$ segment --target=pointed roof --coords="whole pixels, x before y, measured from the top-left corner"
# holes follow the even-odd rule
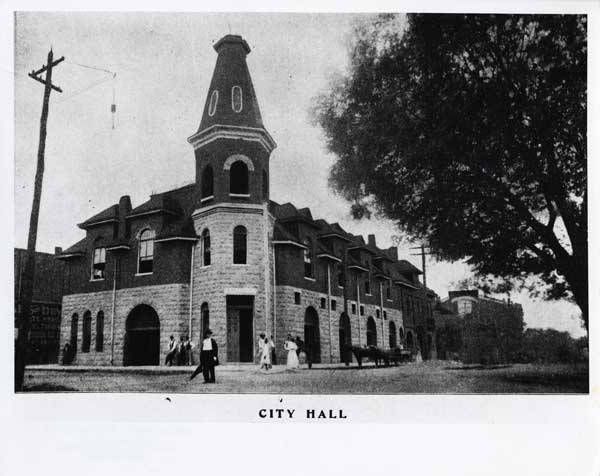
[[[116,222],[118,218],[118,205],[116,204],[110,206],[88,219],[78,225],[79,228],[85,229],[91,226],[104,223],[111,222]]]
[[[246,57],[250,52],[250,48],[245,40],[240,35],[230,35],[223,36],[213,47],[218,54],[198,133],[214,125],[240,126],[264,129],[261,115],[253,85],[246,61]],[[236,85],[241,89],[241,109],[238,113],[233,107],[233,89]],[[214,112],[212,107],[214,102]]]

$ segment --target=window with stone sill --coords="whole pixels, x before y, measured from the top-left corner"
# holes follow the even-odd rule
[[[154,250],[155,231],[148,229],[146,229],[140,234],[138,250],[138,274],[148,274],[153,272]]]

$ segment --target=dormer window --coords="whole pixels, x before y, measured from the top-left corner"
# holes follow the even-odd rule
[[[242,91],[241,87],[239,86],[233,86],[232,91],[232,107],[233,111],[237,113],[241,112],[243,108]]]
[[[304,264],[304,276],[308,278],[313,278],[312,255],[312,240],[308,237],[303,240],[303,245],[305,246],[303,254]]]
[[[154,244],[155,232],[149,229],[145,229],[140,235],[139,239],[138,258],[138,274],[148,274],[153,272],[153,266]]]
[[[102,280],[105,278],[106,258],[106,248],[102,247],[94,249],[93,261],[92,268],[92,280]]]
[[[208,113],[211,117],[215,114],[218,101],[218,97],[219,95],[218,90],[214,90],[211,95],[211,96],[209,104]]]

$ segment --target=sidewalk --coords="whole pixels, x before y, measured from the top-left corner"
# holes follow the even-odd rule
[[[63,372],[84,373],[88,372],[105,373],[131,373],[162,374],[180,374],[191,373],[197,365],[187,366],[95,366],[73,365],[46,364],[42,365],[27,365],[26,371],[42,371]],[[227,363],[218,366],[218,372],[242,372],[255,371],[263,373],[277,373],[286,371],[286,365],[274,365],[272,369],[268,371],[260,370],[257,363]],[[335,363],[331,364],[313,364],[312,370],[325,369],[358,369],[358,365],[354,362],[348,367],[340,363]],[[363,368],[375,367],[375,364],[370,362],[363,362]],[[301,365],[300,371],[309,370],[306,365]]]

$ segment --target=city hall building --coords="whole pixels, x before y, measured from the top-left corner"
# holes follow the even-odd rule
[[[204,330],[210,327],[218,344],[221,362],[255,362],[259,333],[274,337],[278,359],[285,360],[283,346],[287,333],[303,338],[315,362],[341,362],[349,355],[349,346],[375,345],[386,350],[401,345],[421,352],[424,358],[435,356],[433,308],[435,294],[419,283],[420,270],[398,257],[397,248],[379,249],[372,234],[365,240],[346,231],[338,224],[314,218],[308,208],[297,209],[292,203],[279,204],[269,199],[269,161],[276,144],[264,126],[246,61],[250,47],[240,36],[228,35],[213,45],[218,55],[199,128],[188,140],[194,151],[196,167],[195,181],[186,186],[151,196],[147,201],[133,208],[129,196],[78,225],[87,236],[57,256],[65,263],[60,339],[62,348],[68,341],[76,352],[74,365],[162,365],[171,339],[189,336],[196,349]]]

